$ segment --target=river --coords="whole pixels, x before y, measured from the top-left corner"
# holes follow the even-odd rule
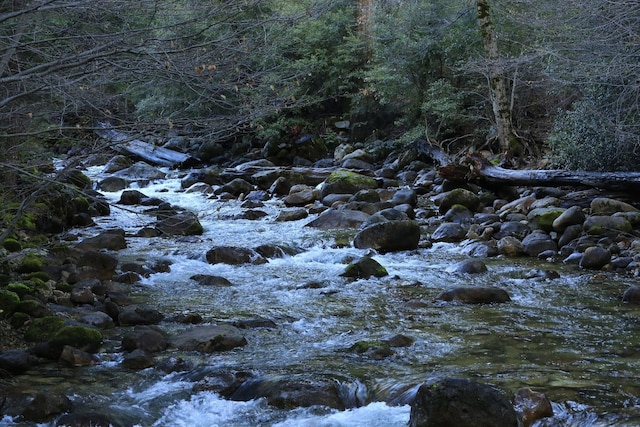
[[[107,339],[98,365],[85,368],[42,367],[28,372],[18,380],[23,391],[50,389],[64,390],[73,400],[86,408],[114,414],[126,425],[153,426],[321,426],[405,426],[411,409],[400,396],[410,396],[418,383],[452,375],[494,384],[511,395],[523,386],[545,393],[553,403],[555,417],[539,422],[538,426],[640,426],[640,308],[621,304],[621,295],[627,287],[638,282],[635,278],[583,271],[574,266],[564,266],[533,259],[485,259],[489,272],[470,276],[454,273],[453,264],[467,258],[461,245],[440,243],[414,251],[373,256],[390,272],[385,278],[350,281],[340,276],[347,262],[368,252],[336,243],[344,240],[344,232],[325,231],[303,226],[312,219],[276,223],[275,216],[284,207],[279,200],[269,200],[262,209],[270,215],[257,220],[232,219],[242,211],[240,200],[216,200],[200,193],[186,193],[180,187],[180,178],[185,172],[168,171],[168,178],[139,189],[146,194],[195,211],[205,231],[202,236],[145,238],[133,237],[136,231],[152,222],[150,216],[114,206],[111,216],[97,219],[97,226],[73,231],[87,237],[105,228],[120,227],[126,229],[128,247],[117,254],[123,260],[169,260],[171,272],[154,274],[134,286],[133,297],[154,306],[168,317],[180,314],[199,313],[206,323],[221,323],[260,318],[272,320],[276,326],[244,329],[248,344],[241,348],[213,354],[185,353],[169,349],[162,356],[182,357],[191,363],[191,369],[168,374],[153,368],[137,371],[123,370],[117,341]],[[241,402],[224,399],[216,392],[193,387],[227,372],[249,372],[261,378],[293,377],[308,380],[336,381],[358,406],[344,411],[315,407],[310,408],[274,409],[262,399]],[[267,264],[234,266],[206,263],[205,254],[212,246],[228,245],[252,248],[264,244],[284,245],[298,250],[296,255],[269,260]],[[509,292],[511,303],[491,305],[462,305],[433,301],[436,295],[447,288],[465,285],[499,286]],[[357,341],[389,338],[398,333],[415,339],[411,346],[394,348],[394,355],[380,359],[347,351]],[[226,277],[234,285],[226,287],[205,287],[189,279],[194,273]],[[561,278],[550,280],[526,278],[532,269],[558,270]],[[165,321],[160,327],[173,335],[189,326]],[[13,426],[31,425],[5,416],[0,425]],[[104,193],[115,204],[122,192]],[[98,178],[101,168],[89,168],[88,175]]]

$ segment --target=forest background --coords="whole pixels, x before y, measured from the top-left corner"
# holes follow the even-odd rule
[[[640,3],[636,0],[477,0],[325,0],[4,0],[0,5],[0,167],[5,178],[3,198],[20,200],[51,168],[51,160],[56,154],[85,151],[98,141],[94,129],[105,122],[145,139],[177,138],[193,142],[200,160],[213,163],[221,156],[298,140],[308,135],[333,148],[345,140],[389,151],[422,138],[453,156],[477,150],[516,156],[529,165],[580,170],[640,170]]]

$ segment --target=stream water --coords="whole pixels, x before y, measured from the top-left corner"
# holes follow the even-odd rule
[[[75,231],[85,237],[96,233],[99,229],[121,227],[127,231],[128,248],[119,252],[120,260],[170,260],[171,271],[150,276],[135,286],[133,297],[149,303],[167,316],[198,312],[207,324],[259,318],[271,319],[277,327],[245,329],[248,345],[235,350],[210,354],[182,353],[169,349],[165,355],[185,358],[194,364],[192,370],[167,374],[152,368],[135,372],[120,367],[121,354],[112,350],[99,354],[100,364],[85,368],[61,368],[56,365],[44,366],[18,378],[22,392],[58,389],[90,409],[117,414],[125,425],[154,426],[404,426],[409,420],[410,408],[399,399],[397,404],[382,402],[404,390],[409,396],[419,382],[453,375],[493,384],[511,394],[523,386],[545,393],[553,403],[555,417],[539,422],[537,426],[640,426],[640,308],[621,304],[621,293],[638,280],[628,277],[594,273],[532,259],[486,259],[489,272],[472,276],[453,273],[454,263],[467,257],[459,244],[437,244],[427,249],[373,256],[390,272],[386,278],[350,281],[339,276],[347,260],[364,255],[367,251],[336,245],[334,233],[303,226],[311,219],[280,223],[273,220],[283,205],[274,199],[263,208],[270,215],[258,220],[231,219],[241,211],[239,200],[223,201],[180,190],[180,173],[171,171],[169,177],[139,190],[196,212],[206,232],[202,236],[149,238],[130,237],[140,228],[151,223],[151,216],[113,207],[111,217],[99,218],[97,227]],[[193,385],[220,372],[246,372],[267,378],[284,376],[337,381],[352,396],[358,407],[343,411],[316,408],[274,409],[261,399],[244,402],[228,401],[213,391],[196,391]],[[254,247],[263,244],[281,244],[300,249],[299,254],[271,260],[266,264],[234,266],[206,263],[205,252],[215,245]],[[461,285],[489,285],[504,288],[512,298],[512,303],[474,306],[435,302],[434,297],[443,290]],[[416,339],[411,346],[394,348],[396,354],[379,360],[345,351],[357,341],[381,339],[400,333]],[[194,274],[222,275],[234,284],[228,287],[204,287],[189,279]],[[526,279],[533,268],[558,270],[561,278],[553,280]],[[173,334],[189,326],[164,322],[162,328]],[[0,424],[8,426],[30,425],[5,417]],[[117,202],[121,192],[104,194],[111,202]],[[119,342],[107,342],[105,348],[118,349]],[[97,177],[101,168],[91,168],[89,174]]]

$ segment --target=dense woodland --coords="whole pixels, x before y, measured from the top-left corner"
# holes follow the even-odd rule
[[[228,152],[240,153],[308,135],[332,147],[344,141],[393,149],[422,138],[453,156],[477,150],[516,157],[530,166],[588,170],[640,170],[639,66],[640,62],[640,2],[629,0],[582,0],[559,2],[552,0],[384,0],[286,0],[4,0],[0,5],[0,157],[4,175],[17,173],[16,181],[39,177],[54,154],[85,151],[98,141],[94,131],[100,122],[162,142],[172,137],[199,142],[197,156],[207,163]]]

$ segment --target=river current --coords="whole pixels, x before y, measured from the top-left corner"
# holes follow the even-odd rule
[[[429,248],[372,256],[390,272],[385,278],[350,281],[340,276],[348,262],[369,252],[344,245],[345,232],[319,230],[303,226],[315,216],[292,222],[275,222],[276,214],[285,206],[278,200],[267,201],[262,209],[269,215],[257,220],[233,219],[243,211],[238,200],[221,200],[181,190],[180,179],[184,172],[168,171],[168,178],[138,189],[147,195],[196,212],[205,231],[201,236],[144,238],[132,236],[142,227],[152,223],[152,218],[132,208],[113,206],[111,216],[97,219],[97,226],[73,231],[86,238],[106,228],[125,228],[128,247],[117,254],[121,260],[169,260],[171,272],[154,274],[135,285],[133,297],[158,309],[167,316],[198,313],[206,323],[224,323],[252,319],[270,319],[276,326],[244,329],[248,344],[242,348],[214,354],[165,352],[167,356],[183,357],[193,365],[189,370],[167,374],[153,368],[137,371],[123,370],[117,342],[106,342],[98,365],[85,368],[50,367],[34,370],[20,379],[24,391],[55,387],[89,408],[116,414],[127,425],[152,426],[277,426],[281,427],[406,426],[411,412],[406,400],[420,382],[454,375],[492,384],[512,395],[523,386],[546,394],[553,404],[555,417],[536,423],[540,426],[640,426],[640,308],[621,304],[621,293],[639,280],[630,277],[588,272],[539,260],[494,258],[484,260],[490,271],[476,275],[455,274],[453,265],[468,257],[462,244],[435,244]],[[316,408],[273,409],[263,398],[244,402],[226,400],[214,391],[198,391],[196,385],[223,372],[250,372],[262,378],[292,377],[305,379],[335,381],[352,399],[354,407],[344,411]],[[253,248],[267,243],[297,248],[297,254],[269,260],[267,264],[234,266],[206,263],[205,252],[214,246],[226,245]],[[511,303],[492,305],[461,305],[434,301],[435,295],[451,287],[471,285],[497,286],[509,292]],[[358,341],[385,339],[398,333],[415,339],[411,346],[394,348],[395,354],[380,360],[346,350]],[[195,274],[221,275],[233,283],[227,287],[205,287],[189,279]],[[532,269],[558,270],[561,278],[550,280],[528,278]],[[186,325],[166,322],[160,326],[170,333],[179,333]],[[30,425],[5,417],[0,423],[7,426]],[[115,205],[122,192],[103,193]],[[90,168],[88,174],[98,180],[101,168]]]

